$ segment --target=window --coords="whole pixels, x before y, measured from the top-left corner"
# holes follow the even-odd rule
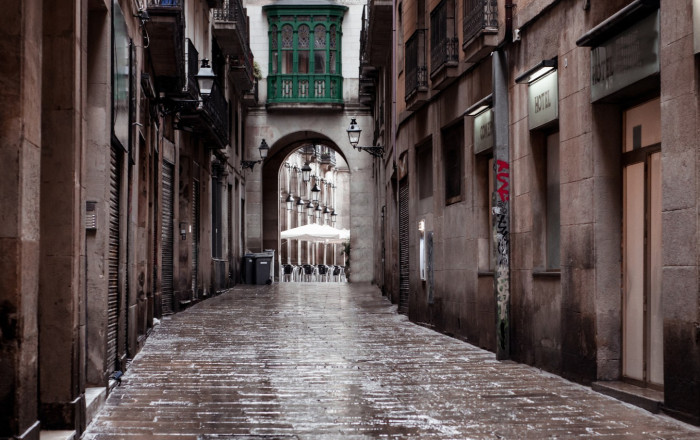
[[[419,189],[419,199],[425,199],[433,196],[433,179],[432,142],[428,141],[416,149],[416,164]]]
[[[546,157],[546,270],[560,270],[560,187],[559,156],[559,132],[547,136]]]
[[[269,29],[270,66],[267,80],[268,88],[268,103],[306,102],[343,103],[341,53],[342,19],[347,7],[338,5],[328,5],[316,7],[293,6],[277,6],[273,4],[263,7],[268,17]]]
[[[447,205],[461,201],[462,189],[462,172],[464,132],[463,122],[460,122],[442,131],[443,157],[445,183],[445,200]]]

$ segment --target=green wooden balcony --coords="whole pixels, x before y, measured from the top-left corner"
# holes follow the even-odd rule
[[[329,104],[343,104],[343,79],[342,75],[334,74],[278,74],[276,75],[269,75],[267,79],[268,95],[267,100],[268,104],[290,104],[294,103]]]

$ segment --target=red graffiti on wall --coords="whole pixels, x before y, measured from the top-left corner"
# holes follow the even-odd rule
[[[502,184],[497,191],[500,197],[501,201],[509,201],[509,191],[508,187],[509,181],[509,164],[501,160],[497,160],[496,167],[497,181],[502,183]]]

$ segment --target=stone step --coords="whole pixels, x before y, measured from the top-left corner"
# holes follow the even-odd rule
[[[603,382],[594,382],[591,386],[593,390],[625,402],[644,409],[653,413],[659,413],[664,401],[664,393],[661,391],[641,387],[621,381],[605,381]]]

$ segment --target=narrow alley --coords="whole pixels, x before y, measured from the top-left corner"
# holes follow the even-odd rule
[[[162,320],[82,438],[98,440],[134,438],[195,440],[202,439],[304,439],[363,438],[480,439],[567,438],[700,439],[700,429],[661,415],[654,415],[526,365],[496,361],[494,354],[408,321],[371,285],[338,283],[283,283],[270,286],[241,286]]]

